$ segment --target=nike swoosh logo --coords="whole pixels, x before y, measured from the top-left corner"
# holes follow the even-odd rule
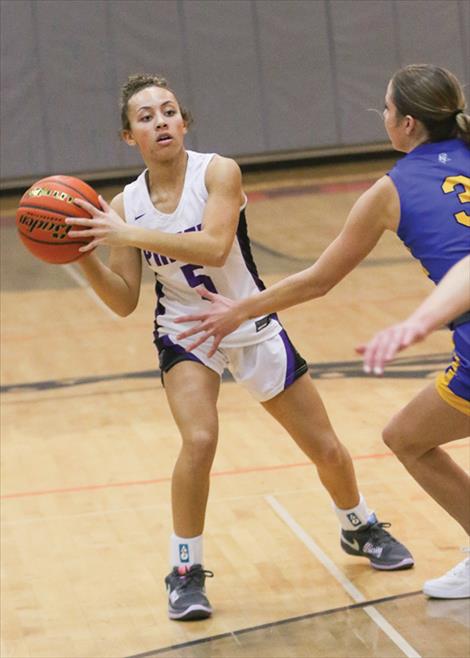
[[[135,216],[134,221],[137,221],[145,215],[145,213],[143,213],[137,216]]]
[[[351,541],[350,541],[343,536],[342,539],[342,541],[350,546],[354,549],[359,551],[360,550],[360,546],[357,540],[355,539],[354,539]]]

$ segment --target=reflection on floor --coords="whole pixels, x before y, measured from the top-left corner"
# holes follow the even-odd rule
[[[392,597],[388,600],[355,605],[335,610],[329,610],[295,619],[231,633],[221,636],[188,643],[135,656],[130,658],[231,658],[255,657],[260,658],[361,658],[368,656],[376,658],[397,658],[403,656],[403,651],[386,636],[366,614],[371,605],[390,622],[401,635],[409,640],[420,655],[439,657],[444,656],[459,658],[470,655],[470,638],[468,631],[470,624],[470,600],[447,600],[426,599],[421,593],[415,592],[407,595]],[[419,635],[413,629],[417,626],[419,630]]]

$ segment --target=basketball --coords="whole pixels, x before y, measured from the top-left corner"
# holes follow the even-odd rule
[[[55,175],[38,180],[22,195],[16,214],[16,226],[21,240],[28,250],[36,257],[48,263],[57,264],[66,264],[77,260],[85,254],[78,251],[80,247],[88,243],[92,238],[71,238],[67,235],[72,229],[77,230],[82,229],[65,223],[65,217],[91,217],[86,211],[74,204],[74,198],[82,199],[99,208],[100,204],[95,190],[83,181],[74,177],[63,175]]]

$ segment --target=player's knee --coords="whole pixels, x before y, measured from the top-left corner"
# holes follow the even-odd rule
[[[409,456],[412,449],[412,442],[400,424],[393,419],[383,430],[382,437],[385,444],[399,459],[404,459]]]
[[[217,446],[217,434],[209,430],[201,429],[199,430],[194,430],[184,437],[183,444],[183,450],[187,458],[190,459],[193,464],[201,464],[212,462]]]
[[[336,467],[342,465],[344,458],[344,450],[338,440],[329,440],[322,443],[318,450],[315,460],[316,464],[326,467]]]
[[[383,430],[382,435],[382,439],[386,446],[393,452],[395,452],[396,447],[398,444],[398,440],[399,434],[394,427],[393,423],[389,423]]]

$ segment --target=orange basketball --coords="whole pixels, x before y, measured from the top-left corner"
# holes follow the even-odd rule
[[[88,213],[73,203],[75,198],[83,199],[99,208],[100,204],[95,190],[83,181],[74,177],[63,175],[55,175],[40,180],[34,183],[23,195],[16,213],[16,224],[20,238],[28,250],[36,257],[48,263],[59,264],[70,263],[85,255],[77,250],[89,242],[91,238],[69,238],[68,233],[73,228],[78,230],[82,227],[74,227],[65,223],[65,217],[90,217]]]

